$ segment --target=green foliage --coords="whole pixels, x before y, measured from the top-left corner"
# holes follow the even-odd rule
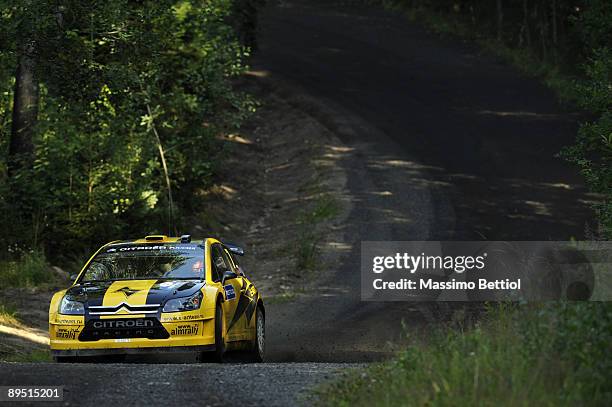
[[[364,371],[358,371],[341,381],[322,389],[322,404],[342,406],[357,405],[414,406],[429,405],[442,406],[475,405],[607,405],[612,397],[612,389],[608,377],[612,364],[609,355],[609,345],[612,338],[612,307],[607,303],[557,303],[524,307],[500,306],[490,310],[486,319],[471,329],[443,329],[430,335],[426,339],[405,350],[393,361],[376,365]]]
[[[579,11],[569,16],[569,23],[573,24],[583,45],[583,49],[586,50],[586,55],[590,55],[590,52],[610,45],[610,39],[612,35],[612,2],[605,0],[590,0],[578,6]]]
[[[311,208],[302,212],[298,219],[298,227],[299,239],[295,250],[296,266],[297,270],[315,270],[317,263],[317,258],[319,250],[318,245],[321,235],[318,229],[319,224],[336,216],[339,210],[337,202],[330,196],[326,194],[319,195]]]
[[[19,260],[4,260],[0,261],[0,287],[26,287],[35,286],[52,281],[53,275],[49,270],[44,256],[41,252],[33,251],[24,253],[20,256]]]
[[[600,220],[602,237],[610,239],[612,235],[612,51],[608,48],[602,48],[595,51],[593,56],[585,66],[586,78],[578,82],[576,86],[579,105],[599,116],[596,120],[582,124],[579,131],[576,145],[566,148],[562,153],[565,158],[577,165],[588,184],[593,191],[603,195],[603,201],[596,205]]]
[[[612,107],[612,50],[606,47],[594,50],[593,55],[585,66],[586,79],[577,85],[579,93],[579,104],[584,108],[596,114],[602,114],[609,113]]]
[[[0,245],[5,247],[15,242],[24,247],[43,247],[48,255],[54,258],[80,254],[106,241],[153,232],[173,233],[182,228],[181,214],[193,210],[198,204],[194,199],[196,189],[210,185],[215,172],[216,134],[237,126],[253,109],[253,101],[232,89],[231,79],[243,72],[244,49],[237,41],[228,20],[232,2],[228,0],[166,0],[137,2],[122,0],[89,3],[67,0],[51,3],[40,0],[21,2],[0,0],[0,42],[5,50],[0,57],[0,163],[0,224],[4,229]],[[40,107],[34,142],[35,158],[32,168],[24,170],[7,179],[5,175],[14,69],[18,44],[26,38],[36,41],[38,74],[41,90]],[[160,147],[155,132],[158,136],[167,161],[174,203],[172,208],[160,158]]]

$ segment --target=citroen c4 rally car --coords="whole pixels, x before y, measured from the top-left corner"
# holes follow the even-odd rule
[[[243,350],[250,361],[262,361],[264,354],[265,328],[265,308],[258,291],[239,266],[235,255],[244,255],[242,248],[211,238],[195,241],[188,234],[178,238],[155,235],[132,241],[116,241],[104,245],[89,259],[71,287],[56,293],[52,298],[49,311],[50,348],[56,361],[73,361],[82,356],[121,355],[136,353],[154,353],[167,351],[198,352],[201,359],[222,361],[225,350]]]

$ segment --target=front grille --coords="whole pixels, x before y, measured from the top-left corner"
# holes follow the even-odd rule
[[[95,341],[103,339],[118,339],[137,338],[160,339],[166,339],[170,336],[157,318],[114,318],[112,319],[94,319],[88,321],[79,336],[79,341]]]
[[[88,306],[90,316],[91,315],[110,315],[118,313],[120,311],[126,311],[131,314],[154,314],[158,312],[160,304],[132,305],[126,303],[122,303],[115,306]]]

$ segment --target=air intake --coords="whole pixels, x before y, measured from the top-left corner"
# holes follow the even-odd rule
[[[149,235],[151,236],[146,236],[145,239],[147,241],[163,241],[167,239],[167,236],[163,235]]]

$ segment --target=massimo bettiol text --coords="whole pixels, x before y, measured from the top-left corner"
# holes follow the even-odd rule
[[[398,241],[392,242],[361,242],[361,300],[372,301],[534,301],[567,299],[572,300],[611,300],[612,295],[609,291],[611,278],[610,271],[611,243],[606,242],[467,242]]]

